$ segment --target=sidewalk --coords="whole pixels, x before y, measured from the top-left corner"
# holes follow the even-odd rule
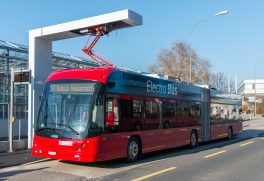
[[[31,156],[31,150],[16,150],[15,152],[11,153],[8,152],[0,153],[0,169],[3,168],[7,167],[14,166],[30,162],[40,160],[41,158]]]

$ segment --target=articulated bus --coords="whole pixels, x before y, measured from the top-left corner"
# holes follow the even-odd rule
[[[159,150],[188,145],[195,147],[200,143],[222,138],[230,138],[242,132],[242,123],[239,116],[239,111],[242,100],[221,94],[216,90],[178,81],[168,80],[120,69],[107,67],[105,68],[93,68],[54,71],[49,77],[46,84],[37,120],[32,151],[33,156],[80,162],[93,162],[109,160],[119,158],[126,158],[128,162],[133,162],[139,159],[142,154]]]

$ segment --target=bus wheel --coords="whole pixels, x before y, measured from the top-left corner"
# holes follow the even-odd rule
[[[139,157],[140,153],[140,147],[139,140],[135,137],[131,137],[128,142],[127,151],[127,156],[126,160],[131,163],[137,161]]]
[[[231,127],[229,127],[227,131],[228,133],[228,138],[227,136],[228,140],[229,140],[233,138],[233,132]]]
[[[196,131],[193,130],[191,133],[190,138],[190,147],[193,148],[198,146],[198,137]]]

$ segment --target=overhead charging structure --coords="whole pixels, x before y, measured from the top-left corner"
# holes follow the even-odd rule
[[[107,66],[114,67],[114,65],[105,59],[96,54],[92,49],[97,42],[101,36],[105,35],[115,30],[132,27],[142,24],[142,16],[133,11],[126,9],[127,10],[118,11],[110,13],[92,17],[69,22],[64,23],[40,28],[29,31],[29,68],[31,72],[31,84],[29,84],[28,107],[28,148],[32,148],[32,140],[34,132],[34,129],[37,118],[38,111],[40,104],[40,99],[43,92],[46,80],[52,71],[52,42],[55,41],[78,37],[86,35],[95,36],[94,39],[88,47],[87,45],[81,50],[85,53],[92,59],[100,66]]]
[[[102,36],[111,32],[112,30],[111,26],[105,25],[100,25],[102,26],[98,26],[91,29],[88,29],[87,31],[89,34],[85,47],[81,50],[86,54],[100,66],[104,66],[102,65],[105,64],[105,66],[115,67],[114,65],[105,59],[93,52],[92,49],[100,38]],[[91,35],[94,35],[95,37],[94,39],[89,46],[87,46],[89,42]],[[81,31],[84,32],[86,31]]]

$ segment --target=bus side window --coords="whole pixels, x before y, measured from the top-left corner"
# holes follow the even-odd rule
[[[200,102],[190,102],[189,117],[189,122],[191,125],[192,126],[199,126],[200,124],[200,115],[201,109]]]
[[[117,132],[119,128],[119,111],[118,100],[114,98],[108,98],[106,102],[106,126],[107,130],[111,131],[112,132]]]
[[[143,107],[144,105],[143,100],[139,100],[135,99],[133,101],[132,115],[133,121],[132,130],[137,131],[138,131],[142,130],[143,116]]]
[[[146,104],[145,111],[146,115],[144,123],[144,130],[152,130],[159,129],[160,125],[160,111],[161,113],[160,107],[161,107],[159,102],[155,101],[146,100]]]
[[[171,128],[176,127],[176,101],[164,101],[162,104],[162,119],[163,123],[162,124],[162,128]]]
[[[184,101],[179,101],[178,105],[177,106],[177,127],[185,127],[189,126],[188,123],[189,106],[188,102]]]

